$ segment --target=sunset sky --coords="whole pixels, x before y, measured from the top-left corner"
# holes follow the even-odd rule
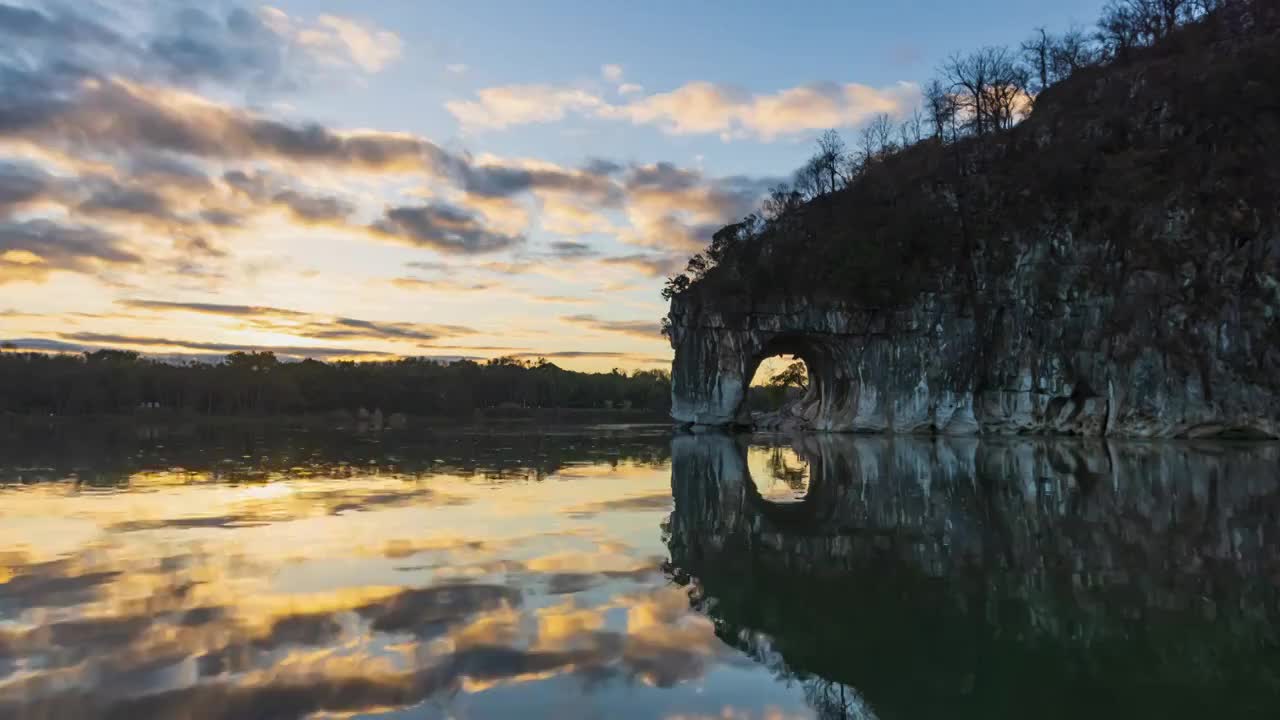
[[[546,357],[565,367],[593,370],[668,366],[671,351],[659,333],[661,280],[707,243],[714,228],[754,210],[764,192],[802,162],[819,132],[833,126],[852,138],[861,123],[878,112],[910,112],[921,85],[948,54],[989,44],[1016,44],[1039,25],[1058,31],[1096,18],[1103,0],[931,2],[555,2],[283,0],[270,5],[166,0],[0,2],[0,340],[28,349],[73,350],[113,346],[159,355],[217,356],[235,349],[272,349],[285,357]]]

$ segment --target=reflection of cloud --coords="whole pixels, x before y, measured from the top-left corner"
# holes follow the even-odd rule
[[[566,508],[564,512],[579,518],[589,518],[604,513],[627,511],[669,510],[673,504],[672,495],[668,492],[649,495],[634,496],[582,504]]]
[[[649,589],[666,583],[659,559],[583,528],[581,532],[525,535],[482,530],[464,513],[456,523],[471,533],[423,532],[422,519],[450,525],[449,511],[423,516],[422,511],[454,497],[478,498],[489,494],[488,485],[437,475],[438,482],[406,484],[405,458],[395,459],[395,473],[371,469],[351,478],[309,463],[298,471],[305,476],[334,472],[334,478],[222,484],[198,473],[165,472],[152,482],[135,476],[127,484],[136,491],[87,499],[50,488],[17,508],[78,517],[91,499],[97,526],[67,558],[44,564],[14,552],[0,558],[13,572],[0,583],[0,603],[22,614],[19,622],[0,630],[0,644],[25,670],[0,682],[0,716],[230,718],[386,711],[518,683],[579,683],[588,691],[603,682],[663,686],[698,678],[728,655],[679,589]],[[59,598],[65,611],[55,616],[26,602]],[[446,444],[423,452],[424,458],[447,457]],[[285,466],[309,454],[291,445]],[[603,462],[582,468],[614,475],[615,469]],[[364,468],[362,462],[343,453],[343,467]],[[352,508],[382,512],[350,515]],[[615,584],[635,592],[620,596]],[[15,507],[5,503],[6,521]]]
[[[522,594],[517,590],[503,586],[479,584],[459,584],[404,590],[388,598],[357,608],[357,612],[369,621],[373,630],[381,632],[411,632],[420,636],[437,635],[478,613],[509,605],[518,605]]]

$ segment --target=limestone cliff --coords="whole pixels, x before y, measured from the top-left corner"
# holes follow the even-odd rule
[[[972,434],[1056,434],[1129,437],[1280,436],[1280,105],[1280,40],[1273,34],[1238,43],[1179,48],[1131,64],[1085,72],[1044,93],[1030,118],[1000,137],[920,144],[870,169],[849,187],[766,224],[765,230],[724,250],[718,264],[673,297],[668,320],[674,359],[672,416],[681,424],[716,426],[753,424],[742,408],[746,388],[763,357],[794,353],[806,361],[814,378],[807,396],[782,415],[754,423],[829,431]]]

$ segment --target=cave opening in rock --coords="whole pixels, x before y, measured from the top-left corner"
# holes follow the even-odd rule
[[[774,413],[799,400],[807,392],[810,382],[810,374],[808,366],[802,358],[796,355],[786,355],[781,354],[768,357],[761,361],[757,368],[749,388],[746,402],[748,410],[752,413]]]
[[[795,430],[812,428],[823,396],[822,354],[814,344],[799,336],[781,336],[769,341],[753,360],[750,367],[751,381],[738,415],[742,422],[758,430]]]

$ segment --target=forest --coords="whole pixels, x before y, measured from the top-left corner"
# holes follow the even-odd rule
[[[102,350],[80,354],[46,354],[0,349],[0,414],[78,415],[123,414],[164,411],[203,416],[300,415],[364,409],[418,416],[464,416],[479,410],[537,408],[588,409],[619,409],[665,413],[670,406],[670,378],[665,370],[647,370],[588,373],[565,370],[549,362],[501,358],[480,362],[466,360],[444,363],[418,357],[386,362],[281,362],[272,352],[235,352],[219,363],[193,362],[177,364],[153,360],[132,351]]]

